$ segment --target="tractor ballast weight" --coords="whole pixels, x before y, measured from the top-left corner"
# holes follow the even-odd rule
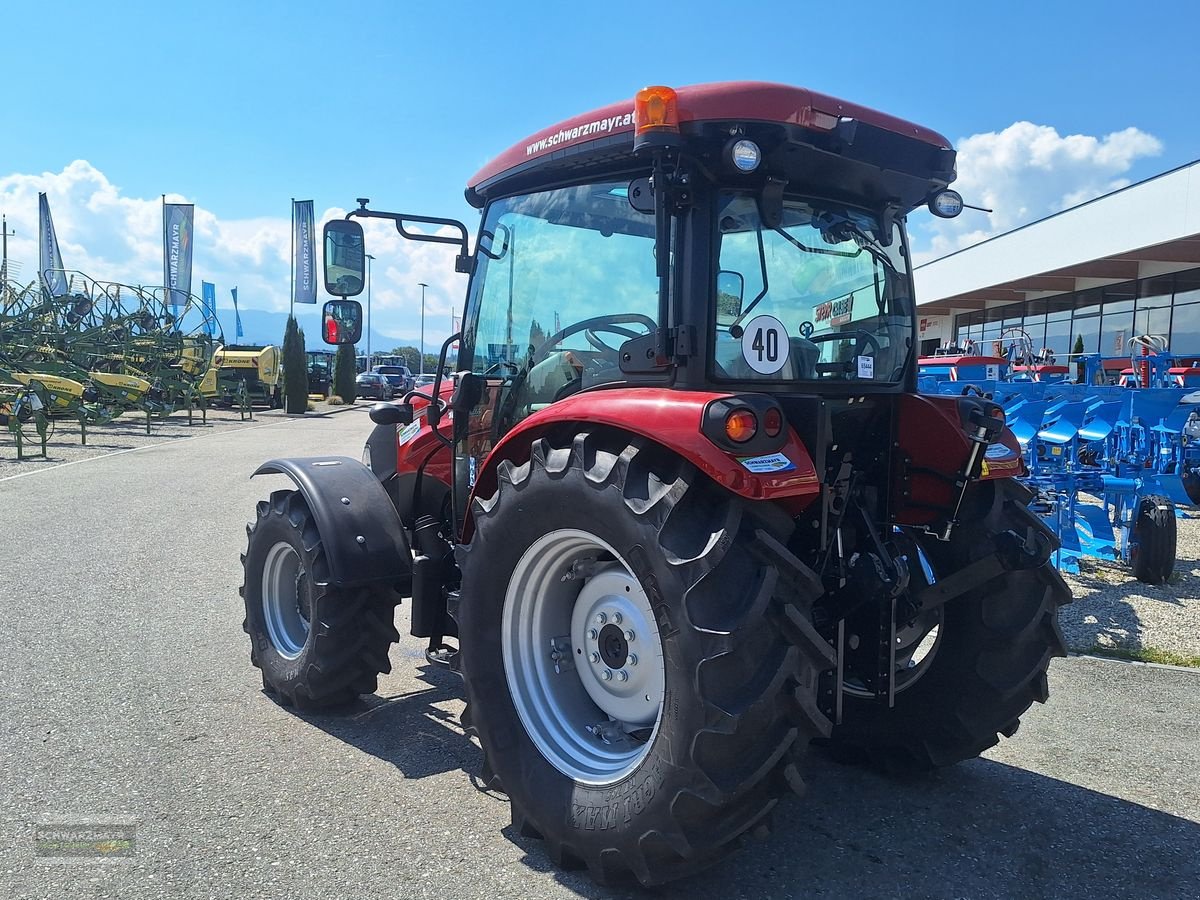
[[[484,211],[473,253],[461,222],[358,207],[325,228],[326,289],[344,298],[362,291],[366,248],[359,218],[389,218],[403,237],[456,246],[455,271],[469,275],[463,330],[444,342],[434,385],[373,409],[363,465],[341,459],[338,470],[275,460],[303,490],[277,492],[259,505],[245,560],[246,629],[268,693],[304,706],[331,706],[372,690],[387,661],[394,603],[411,596],[411,633],[429,640],[426,657],[463,675],[467,705],[461,721],[484,748],[483,784],[509,794],[516,832],[545,839],[550,858],[563,867],[586,866],[596,880],[660,883],[698,871],[734,849],[738,837],[765,823],[783,790],[802,790],[801,756],[812,739],[824,739],[833,753],[893,770],[925,770],[975,756],[1014,730],[1031,703],[1045,700],[1048,660],[1065,654],[1056,611],[1070,594],[1050,564],[1055,537],[1028,509],[1020,446],[1000,405],[984,397],[917,395],[916,323],[904,216],[923,203],[944,217],[960,211],[951,144],[928,129],[803,89],[755,82],[641,90],[636,98],[545,129],[496,158],[469,182],[467,200]],[[334,521],[346,469],[381,486],[364,506],[401,537],[403,564],[370,583],[333,590],[326,543],[352,560],[351,529]],[[442,376],[452,342],[460,342],[456,374]],[[351,301],[337,330],[356,325]]]

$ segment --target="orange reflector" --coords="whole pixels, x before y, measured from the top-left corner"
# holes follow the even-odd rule
[[[647,131],[658,130],[678,132],[679,128],[676,91],[671,88],[663,86],[649,86],[637,92],[635,99],[634,121],[635,125],[635,135],[640,135]]]
[[[727,416],[725,422],[725,430],[728,437],[734,442],[743,443],[754,437],[758,427],[758,421],[753,411],[744,408],[730,412]]]
[[[772,437],[778,436],[782,429],[783,423],[782,415],[779,409],[772,407],[765,412],[764,417],[764,430],[767,436]]]

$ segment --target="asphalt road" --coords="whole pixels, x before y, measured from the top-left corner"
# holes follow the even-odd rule
[[[346,716],[297,716],[268,700],[249,660],[237,590],[245,523],[279,476],[248,481],[247,476],[267,456],[339,452],[357,456],[369,424],[361,410],[335,416],[215,433],[0,481],[0,528],[5,594],[0,642],[0,897],[612,897],[581,876],[553,871],[537,842],[512,834],[506,802],[473,787],[481,756],[457,726],[460,690],[454,675],[427,667],[414,638],[393,649],[394,674],[382,680],[380,693]],[[808,767],[809,796],[781,804],[773,832],[715,870],[646,897],[1200,897],[1200,673],[1074,658],[1054,664],[1051,703],[1031,712],[1017,735],[981,759],[933,776],[899,782],[813,757]],[[124,821],[137,829],[134,857],[100,862],[48,862],[33,858],[35,824]]]

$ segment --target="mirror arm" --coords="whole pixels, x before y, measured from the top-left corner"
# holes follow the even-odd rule
[[[383,212],[366,209],[364,201],[360,200],[361,208],[346,213],[345,218],[360,217],[388,219],[394,222],[398,233],[407,240],[457,245],[459,249],[455,262],[455,273],[466,274],[471,273],[471,257],[468,251],[468,233],[465,225],[458,220],[446,218]],[[458,233],[458,237],[454,236],[413,232],[405,228],[405,223],[421,224],[454,228]]]

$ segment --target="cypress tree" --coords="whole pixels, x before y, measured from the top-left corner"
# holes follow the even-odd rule
[[[294,316],[289,316],[284,336],[283,349],[285,408],[288,414],[302,414],[307,410],[308,384],[307,362],[303,331],[299,327]]]
[[[349,404],[354,402],[356,397],[356,370],[354,346],[350,344],[340,344],[335,357],[333,378],[334,382],[334,393],[341,397],[343,401]]]

